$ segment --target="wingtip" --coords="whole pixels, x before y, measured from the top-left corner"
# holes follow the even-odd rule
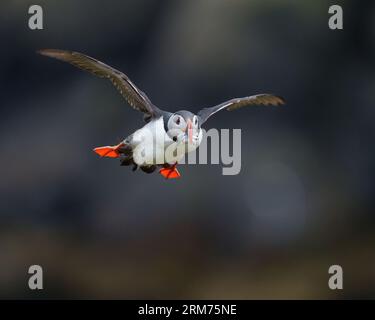
[[[281,96],[277,96],[279,100],[280,100],[279,105],[285,105],[286,103],[286,102],[285,98]]]
[[[40,49],[35,52],[38,54],[47,56],[51,54],[52,51],[56,51],[53,49]]]
[[[56,49],[40,49],[36,51],[36,53],[45,56],[60,59],[67,53],[67,51]]]

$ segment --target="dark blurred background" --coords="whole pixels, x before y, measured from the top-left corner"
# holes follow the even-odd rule
[[[375,153],[373,148],[375,84],[374,56],[375,46],[375,1],[215,0],[191,1],[122,0],[52,1],[2,0],[0,6],[0,148],[0,298],[273,298],[375,298],[375,240],[374,193]],[[210,119],[205,128],[242,128],[242,170],[238,176],[222,176],[222,165],[182,165],[182,179],[166,182],[159,174],[148,175],[121,167],[118,162],[99,158],[92,151],[93,147],[116,143],[142,125],[142,115],[130,108],[110,84],[70,66],[35,54],[40,48],[55,48],[81,51],[122,70],[159,106],[171,111],[186,108],[194,112],[229,99],[264,92],[272,92],[286,98],[287,106],[280,108],[251,107],[231,113],[223,112]],[[31,31],[28,27],[28,9],[31,4],[41,4],[44,10],[44,31]],[[332,31],[328,27],[328,7],[333,4],[343,5],[345,30]],[[28,267],[33,264],[42,265],[44,272],[44,291],[28,290]],[[344,268],[344,291],[331,291],[328,287],[328,268],[335,263]]]

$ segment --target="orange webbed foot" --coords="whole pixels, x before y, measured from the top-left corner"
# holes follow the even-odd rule
[[[180,178],[181,175],[180,174],[176,167],[176,164],[171,167],[167,168],[161,168],[159,171],[160,174],[167,179],[171,179]]]
[[[92,150],[100,156],[103,157],[118,158],[120,155],[119,150],[123,145],[123,143],[121,143],[115,146],[110,146],[98,147]]]

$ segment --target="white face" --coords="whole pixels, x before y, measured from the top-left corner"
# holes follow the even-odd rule
[[[178,143],[184,142],[183,143],[193,144],[197,143],[200,129],[198,125],[198,119],[195,115],[190,119],[185,119],[182,115],[174,114],[169,118],[167,126],[168,128],[168,134],[171,139]]]

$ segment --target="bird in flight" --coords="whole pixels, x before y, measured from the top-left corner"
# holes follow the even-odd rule
[[[275,106],[285,104],[284,98],[271,94],[259,94],[241,98],[232,99],[215,106],[202,109],[196,114],[186,110],[181,110],[173,113],[161,109],[154,105],[144,92],[137,88],[135,84],[123,73],[93,58],[81,53],[69,51],[52,49],[38,50],[39,54],[67,62],[79,68],[89,72],[99,77],[109,79],[125,99],[130,106],[144,114],[145,125],[130,135],[117,145],[100,147],[93,150],[102,157],[119,158],[121,165],[127,166],[132,165],[134,171],[138,168],[147,173],[152,173],[159,167],[159,173],[167,179],[179,178],[180,174],[176,167],[179,161],[184,157],[185,153],[190,152],[198,148],[202,140],[202,131],[201,126],[213,115],[223,109],[231,111],[249,105],[267,105]]]

